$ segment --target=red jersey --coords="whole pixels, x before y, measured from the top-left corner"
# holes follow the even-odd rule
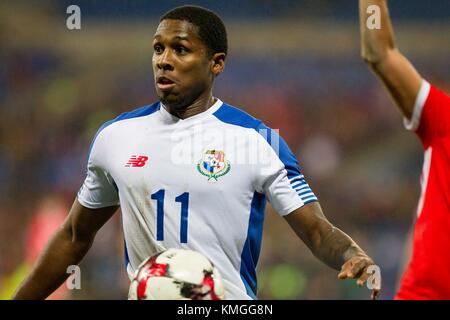
[[[400,289],[395,299],[450,299],[450,97],[427,82],[424,79],[414,107],[412,119],[409,123],[405,121],[406,127],[415,131],[420,138],[425,151],[423,170],[421,180],[422,190],[417,211],[417,218],[414,230],[412,258],[402,279]]]

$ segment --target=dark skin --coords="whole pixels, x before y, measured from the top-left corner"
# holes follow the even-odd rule
[[[206,46],[198,36],[197,27],[188,22],[179,20],[163,20],[159,25],[154,37],[153,69],[157,94],[170,113],[182,119],[188,118],[204,111],[213,105],[212,89],[215,77],[225,69],[225,53],[210,54]],[[60,286],[69,276],[66,272],[67,266],[78,264],[91,247],[97,232],[117,211],[117,206],[98,209],[87,209],[75,200],[66,220],[49,242],[33,268],[32,272],[25,280],[14,295],[14,299],[44,299]],[[339,279],[356,278],[359,285],[363,285],[369,276],[365,269],[374,263],[351,238],[331,224],[325,217],[319,203],[310,203],[295,210],[284,218],[317,257],[331,267],[340,270]],[[379,290],[372,291],[373,300],[377,297]]]
[[[50,240],[36,262],[31,272],[22,283],[14,295],[12,299],[29,300],[36,300],[45,299],[63,283],[70,276],[66,272],[68,265],[78,265],[90,248],[97,232],[113,215],[117,211],[117,207],[110,207],[98,209],[88,209],[75,200],[67,218],[63,224]]]
[[[399,50],[396,46],[393,27],[390,19],[386,0],[359,0],[360,14],[361,54],[363,58],[385,86],[399,109],[407,119],[411,119],[414,107],[414,103],[421,86],[422,77],[411,63]],[[368,16],[367,11],[367,7],[375,5],[380,9],[381,29],[368,29],[365,22]]]
[[[215,77],[224,71],[225,63],[225,53],[216,53],[211,55],[205,45],[198,36],[197,27],[186,21],[167,19],[160,23],[155,34],[153,44],[154,52],[152,60],[156,91],[160,100],[170,113],[180,118],[184,119],[204,111],[214,104],[212,90]],[[173,84],[170,88],[164,89],[160,88],[158,81],[159,77],[167,77]]]
[[[293,230],[308,247],[314,255],[330,267],[341,272],[337,275],[339,279],[356,279],[356,284],[362,287],[371,275],[366,271],[368,267],[374,264],[373,260],[345,233],[331,224],[324,215],[321,206],[317,201],[303,206],[284,217]],[[371,299],[375,300],[379,295],[381,288],[373,288],[371,295]]]

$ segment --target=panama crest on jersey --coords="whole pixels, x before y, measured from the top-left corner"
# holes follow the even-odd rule
[[[197,164],[197,170],[203,175],[207,177],[209,182],[212,178],[212,181],[218,181],[218,178],[226,174],[230,171],[231,167],[229,162],[226,158],[224,152],[220,150],[216,150],[207,150],[203,153],[202,158]]]

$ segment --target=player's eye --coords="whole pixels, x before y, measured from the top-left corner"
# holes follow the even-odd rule
[[[161,54],[164,50],[164,49],[161,45],[157,44],[155,44],[154,47],[154,52],[158,54]]]
[[[174,47],[174,51],[178,54],[184,54],[188,53],[188,49],[186,47],[179,45]]]

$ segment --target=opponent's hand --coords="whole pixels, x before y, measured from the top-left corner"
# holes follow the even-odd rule
[[[357,285],[362,287],[368,279],[373,273],[369,273],[367,269],[372,265],[375,265],[372,259],[367,256],[355,256],[348,260],[342,265],[340,273],[338,275],[338,279],[357,279]],[[381,288],[381,283],[374,285],[372,290],[371,297],[372,300],[376,300],[380,292]],[[378,285],[379,287],[375,286]]]

